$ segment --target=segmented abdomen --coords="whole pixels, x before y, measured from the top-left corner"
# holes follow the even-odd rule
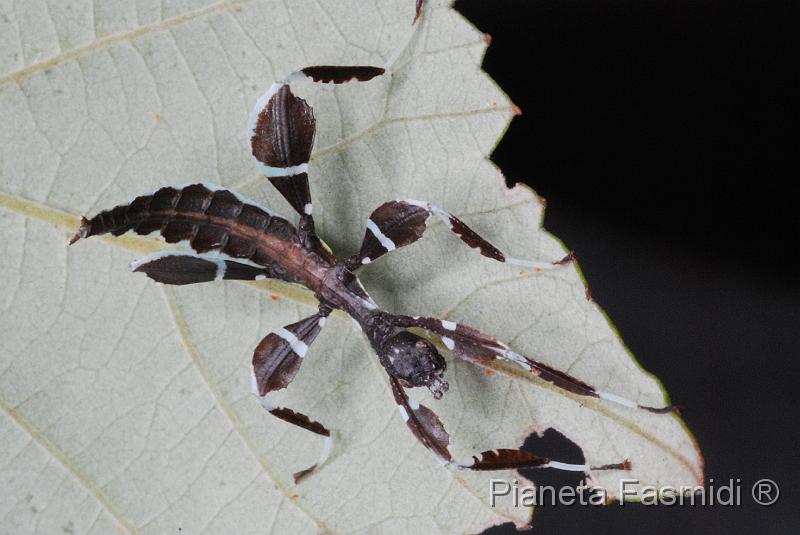
[[[275,277],[286,279],[286,272],[275,259],[281,252],[264,247],[263,235],[269,236],[272,248],[296,246],[296,231],[288,221],[271,213],[249,200],[222,188],[200,184],[194,184],[183,188],[165,187],[152,194],[135,198],[131,203],[101,212],[89,220],[83,219],[75,239],[108,233],[118,236],[132,230],[142,236],[157,232],[169,243],[187,242],[192,249],[199,253],[219,251],[231,257],[249,260],[255,263],[276,270]]]

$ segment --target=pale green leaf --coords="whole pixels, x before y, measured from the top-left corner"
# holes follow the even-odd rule
[[[0,393],[0,532],[7,533],[232,533],[462,533],[504,521],[527,522],[530,511],[505,505],[488,507],[488,479],[516,475],[448,472],[414,439],[398,415],[381,368],[362,335],[344,318],[336,315],[313,346],[298,377],[282,397],[286,405],[307,412],[337,431],[338,443],[329,464],[297,487],[290,474],[316,460],[321,441],[266,414],[249,393],[249,363],[254,346],[267,331],[311,313],[314,300],[303,289],[272,283],[256,285],[217,283],[169,290],[127,270],[127,262],[162,245],[142,238],[94,239],[65,247],[80,214],[92,214],[163,185],[205,181],[230,186],[288,215],[290,209],[255,170],[246,139],[246,115],[262,90],[289,70],[312,63],[382,64],[410,29],[412,1],[270,0],[157,2],[6,0],[0,3]],[[539,227],[543,209],[536,195],[521,186],[510,190],[487,157],[514,113],[510,101],[479,68],[486,45],[482,36],[443,1],[431,2],[419,33],[393,75],[369,83],[300,89],[315,107],[319,131],[310,175],[320,233],[342,256],[356,250],[369,212],[395,196],[425,199],[450,209],[514,257],[558,259],[565,248]],[[638,367],[598,307],[584,297],[585,287],[576,268],[525,274],[485,259],[464,246],[439,223],[420,242],[366,267],[363,280],[379,304],[392,311],[457,319],[511,343],[513,347],[615,393],[653,406],[666,403],[658,382]],[[427,401],[447,424],[458,454],[517,445],[531,432],[554,427],[581,446],[589,464],[632,460],[633,472],[607,472],[597,478],[613,492],[621,476],[656,485],[693,485],[702,480],[702,457],[678,417],[653,415],[567,395],[535,379],[500,369],[492,375],[451,359],[451,390],[442,402]]]

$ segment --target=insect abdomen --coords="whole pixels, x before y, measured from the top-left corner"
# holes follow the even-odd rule
[[[297,234],[289,222],[272,214],[265,209],[227,190],[201,184],[194,184],[183,188],[163,187],[151,195],[137,197],[129,205],[123,205],[101,212],[89,220],[84,219],[74,240],[100,234],[109,233],[118,236],[130,231],[143,235],[158,233],[169,243],[187,242],[192,249],[199,253],[218,251],[232,257],[250,260],[260,265],[276,268],[278,278],[284,278],[282,271],[271,252],[260,246],[263,234],[269,235],[273,246],[289,245]]]

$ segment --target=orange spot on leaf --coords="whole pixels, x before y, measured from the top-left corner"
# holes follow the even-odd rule
[[[160,113],[156,113],[154,117],[156,121],[160,121],[161,119],[161,115]]]
[[[486,369],[488,370],[484,370],[484,374],[487,376],[489,376],[493,375],[493,372],[494,371]]]
[[[279,301],[281,298],[280,296],[276,295],[270,295],[271,300],[275,301]]]
[[[290,495],[290,497],[292,500],[296,500],[301,496],[298,493],[294,493]]]

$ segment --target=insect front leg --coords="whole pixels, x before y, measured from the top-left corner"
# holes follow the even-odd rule
[[[396,378],[390,377],[391,388],[401,416],[416,438],[433,453],[439,462],[450,469],[486,471],[529,468],[553,468],[561,470],[584,472],[603,470],[630,470],[630,464],[627,459],[622,462],[593,467],[550,460],[519,449],[495,449],[482,452],[464,460],[455,460],[450,450],[450,437],[437,415],[427,407],[409,399],[403,387]]]
[[[359,253],[347,261],[350,268],[355,269],[361,265],[370,263],[386,253],[414,242],[421,238],[428,226],[431,216],[435,216],[440,220],[469,247],[477,249],[482,255],[497,261],[540,271],[566,265],[574,259],[572,253],[554,262],[535,260],[527,260],[510,257],[482,237],[454,215],[435,205],[424,201],[402,199],[385,203],[372,212],[367,222],[367,228]]]
[[[319,460],[311,466],[293,474],[296,484],[320,467],[327,459],[332,449],[333,441],[331,431],[323,425],[303,414],[286,407],[277,406],[267,399],[268,393],[287,387],[295,377],[309,348],[325,324],[332,309],[321,305],[319,312],[300,321],[275,330],[263,338],[255,350],[252,361],[252,392],[258,399],[263,408],[274,416],[325,438],[323,451]]]
[[[612,393],[599,390],[590,384],[559,370],[513,351],[508,345],[489,336],[475,329],[455,322],[428,317],[395,316],[394,321],[395,325],[407,328],[416,327],[432,332],[440,337],[444,345],[458,357],[473,364],[482,365],[497,359],[512,363],[561,389],[577,395],[602,399],[623,406],[659,414],[675,412],[679,414],[679,407],[672,405],[661,407],[648,406]]]

